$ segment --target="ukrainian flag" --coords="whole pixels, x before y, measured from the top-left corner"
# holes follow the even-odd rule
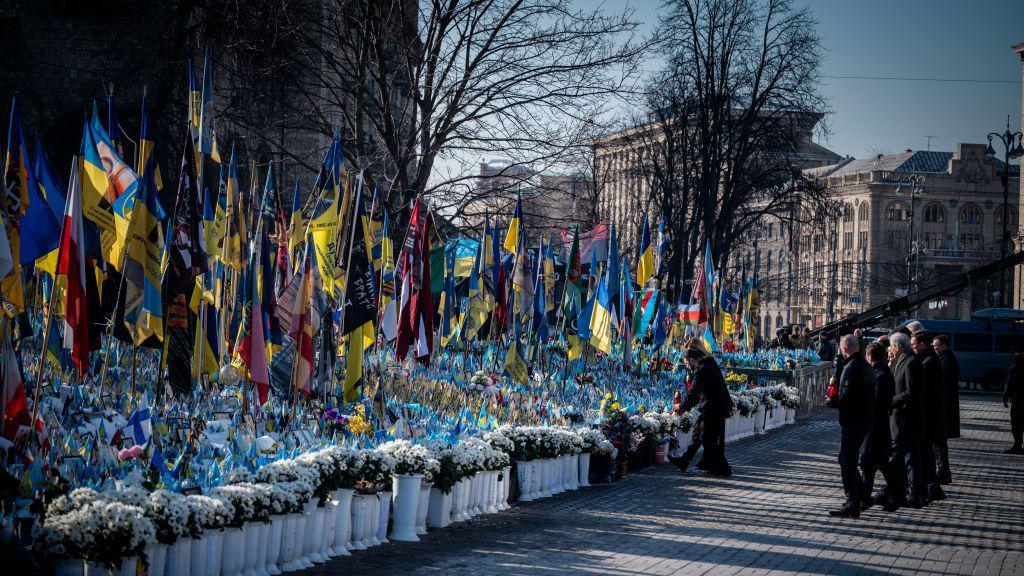
[[[602,277],[594,300],[592,314],[590,318],[589,328],[590,334],[589,341],[592,346],[605,354],[610,354],[612,347],[611,322],[612,316],[611,307],[611,300],[607,285],[606,279]]]
[[[100,247],[103,259],[120,272],[127,238],[131,207],[134,203],[134,198],[118,205],[119,209],[114,209],[113,205],[117,199],[124,195],[134,196],[138,190],[138,175],[121,159],[101,124],[94,106],[92,120],[86,127],[82,153],[84,161],[83,196],[83,215],[98,226],[100,233]]]
[[[336,134],[325,156],[314,190],[316,200],[308,229],[312,236],[322,283],[329,295],[334,293],[334,271],[336,264],[339,216],[339,200],[342,184],[341,180],[342,156],[338,137]]]
[[[243,267],[242,258],[242,241],[240,233],[239,219],[242,214],[235,208],[235,198],[238,194],[239,188],[236,155],[233,145],[228,171],[225,194],[225,225],[224,240],[222,250],[222,260],[227,266],[236,271],[242,271]]]
[[[203,82],[199,108],[199,151],[203,154],[209,155],[214,162],[220,164],[221,160],[217,146],[214,122],[212,70],[209,55],[209,49],[207,49],[204,58]]]
[[[654,252],[651,240],[651,233],[648,218],[645,216],[640,243],[640,255],[638,263],[637,274],[638,284],[642,287],[646,285],[654,273],[655,262],[654,261]]]
[[[522,206],[521,195],[517,195],[516,204],[513,216],[510,222],[504,241],[504,246],[505,250],[513,254],[517,254],[521,235],[522,217]]]
[[[710,326],[705,326],[705,330],[702,336],[703,344],[709,353],[720,352],[720,349]]]
[[[302,214],[301,195],[300,183],[296,177],[293,193],[293,199],[290,218],[290,233],[288,241],[288,253],[289,269],[293,271],[300,263],[296,261],[301,255],[298,250],[304,245],[304,226]]]
[[[127,233],[127,247],[123,269],[125,284],[124,321],[137,346],[153,335],[163,340],[163,316],[161,278],[161,257],[162,251],[159,221],[166,217],[158,199],[154,179],[155,163],[148,163],[138,195],[124,194],[115,203],[115,211],[131,215]]]

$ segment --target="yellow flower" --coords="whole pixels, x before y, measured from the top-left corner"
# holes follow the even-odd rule
[[[613,402],[611,406],[611,409],[614,410],[618,410],[619,406],[619,403],[617,402]]]
[[[605,398],[610,399],[612,398],[612,394],[611,392],[607,392],[605,396]]]

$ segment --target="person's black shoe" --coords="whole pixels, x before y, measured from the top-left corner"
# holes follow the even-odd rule
[[[860,514],[859,508],[855,504],[846,503],[844,506],[837,510],[829,511],[829,515],[835,517],[840,517],[859,518]]]
[[[690,463],[691,459],[685,456],[681,457],[669,457],[669,461],[674,464],[679,468],[681,473],[685,473],[687,470]]]
[[[943,490],[936,484],[929,492],[928,497],[929,501],[938,501],[945,500],[946,496]]]
[[[952,484],[951,473],[947,470],[938,475],[938,483],[941,485],[948,485]]]
[[[698,469],[704,470],[708,470],[708,466],[703,458],[697,462],[695,466]]]
[[[912,498],[906,502],[905,506],[910,508],[919,509],[923,508],[928,504],[924,500],[916,498]]]
[[[1004,451],[1003,453],[1008,454],[1024,454],[1024,447],[1018,446],[1014,446]]]
[[[871,496],[867,496],[861,501],[860,506],[860,511],[865,511],[873,507],[876,503],[875,499]]]
[[[881,507],[887,512],[894,512],[901,508],[901,504],[892,501],[888,501]]]
[[[726,465],[715,468],[712,468],[707,470],[710,475],[722,477],[731,477],[731,466]]]

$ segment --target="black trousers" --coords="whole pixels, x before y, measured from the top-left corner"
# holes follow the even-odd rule
[[[940,479],[943,477],[949,478],[951,473],[949,465],[948,446],[947,438],[932,441],[932,449],[938,474]]]
[[[906,441],[893,440],[888,465],[887,487],[886,494],[893,504],[902,506],[906,502],[908,478],[908,468],[907,464],[910,459],[910,443]]]
[[[860,502],[864,496],[863,481],[858,466],[862,446],[869,430],[869,426],[842,426],[841,431],[840,447],[838,457],[841,470],[842,483],[846,497],[848,503],[855,504]]]
[[[725,418],[719,417],[707,417],[702,414],[694,425],[691,443],[682,456],[687,462],[691,461],[700,447],[704,448],[703,460],[706,468],[710,470],[715,470],[728,465],[724,453],[724,438]]]
[[[931,476],[934,476],[934,466],[932,461],[929,441],[921,439],[913,442],[907,456],[909,498],[922,502],[927,502],[928,488],[930,479],[929,468],[931,468]]]
[[[890,464],[891,441],[887,438],[875,439],[869,434],[862,447],[860,461],[860,466],[862,475],[863,493],[864,498],[871,496],[873,491],[876,474],[880,473],[885,480],[887,489],[891,486],[892,482],[889,470]]]

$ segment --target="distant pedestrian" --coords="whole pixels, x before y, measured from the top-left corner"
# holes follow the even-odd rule
[[[886,481],[888,489],[892,482],[889,467],[892,435],[890,429],[890,413],[894,388],[893,376],[887,364],[885,348],[876,342],[868,345],[864,355],[872,368],[875,382],[873,416],[870,433],[861,448],[860,463],[863,476],[863,498],[861,504],[862,511],[874,505],[876,501],[873,491],[876,472],[880,472]]]
[[[1004,452],[1010,454],[1024,454],[1024,411],[1024,348],[1018,348],[1014,355],[1014,361],[1008,371],[1003,398],[1004,405],[1010,408],[1011,431],[1013,438],[1013,446]]]
[[[836,352],[836,346],[830,335],[823,332],[819,335],[819,339],[816,350],[817,355],[821,361],[830,362],[835,358]]]
[[[924,461],[924,468],[926,476],[926,496],[929,501],[945,500],[945,495],[938,481],[938,472],[936,458],[936,452],[940,445],[944,446],[946,439],[945,394],[944,377],[940,361],[932,348],[930,334],[925,330],[920,330],[912,334],[912,346],[916,355],[921,359],[924,371],[925,435],[920,448],[920,456]]]
[[[874,375],[872,369],[859,353],[859,341],[854,335],[846,335],[841,339],[840,349],[846,360],[839,382],[837,395],[831,403],[839,412],[839,421],[841,429],[840,449],[838,457],[846,500],[841,508],[829,512],[833,516],[858,518],[860,514],[864,493],[862,479],[858,466],[861,448],[869,433],[874,415]]]
[[[959,363],[949,344],[949,337],[945,335],[939,335],[933,338],[932,344],[942,367],[945,398],[945,437],[936,449],[936,458],[938,467],[939,483],[944,485],[952,482],[949,464],[948,447],[947,439],[960,437],[959,373],[960,375]]]

